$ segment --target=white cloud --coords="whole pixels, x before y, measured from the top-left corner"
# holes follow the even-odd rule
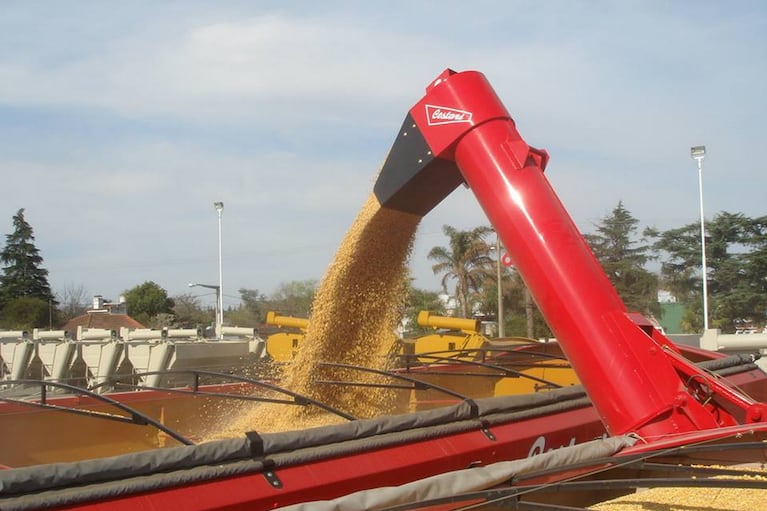
[[[15,59],[0,59],[0,95],[5,103],[102,109],[130,117],[145,115],[167,115],[196,119],[224,119],[243,115],[253,121],[280,122],[280,112],[289,118],[315,121],[337,116],[333,111],[349,101],[368,103],[372,111],[377,110],[374,100],[408,97],[417,86],[401,80],[401,76],[417,69],[417,63],[395,57],[407,55],[415,44],[423,50],[428,42],[424,36],[401,37],[393,43],[386,32],[359,28],[331,20],[297,19],[275,14],[251,17],[245,20],[192,23],[182,31],[176,30],[165,33],[142,31],[111,39],[75,59],[49,67],[34,61],[22,63]]]
[[[577,224],[586,229],[621,200],[641,222],[667,227],[696,220],[698,183],[688,147],[706,143],[710,154],[705,163],[708,211],[739,210],[749,215],[764,214],[765,173],[752,148],[760,146],[767,106],[763,100],[765,29],[765,9],[758,3],[746,3],[736,10],[707,3],[692,16],[685,6],[657,2],[592,6],[584,3],[511,2],[506,4],[443,2],[437,11],[427,4],[396,2],[378,10],[370,4],[313,6],[284,2],[274,10],[250,2],[190,3],[86,3],[79,6],[15,2],[0,23],[0,171],[9,199],[0,203],[0,222],[25,206],[55,283],[84,282],[92,293],[114,294],[150,278],[179,293],[190,279],[202,279],[216,270],[214,199],[225,201],[226,286],[269,289],[292,278],[318,278],[372,186],[376,172],[408,108],[419,99],[429,81],[447,67],[481,70],[488,76],[528,142],[553,153],[548,175]],[[413,256],[421,286],[437,287],[424,255],[432,246],[445,244],[440,230],[444,223],[467,229],[487,221],[469,190],[459,190],[424,219]]]

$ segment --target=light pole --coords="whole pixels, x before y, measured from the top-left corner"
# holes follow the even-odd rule
[[[705,244],[705,232],[704,217],[703,194],[702,167],[702,160],[705,158],[706,150],[705,146],[695,146],[691,148],[691,157],[697,161],[699,186],[700,221],[701,241],[702,282],[703,304],[703,311],[704,333],[708,328],[708,304],[707,281],[706,249]]]
[[[221,290],[220,286],[204,284],[196,283],[189,283],[188,286],[191,287],[202,287],[216,290],[215,322],[215,329],[217,338],[222,329],[221,329],[223,318],[223,312],[220,307],[221,299]]]
[[[498,313],[497,311],[498,331],[498,337],[501,338],[505,337],[505,330],[503,312],[502,278],[501,269],[501,247],[500,238],[496,230],[496,253],[497,289]]]
[[[224,202],[218,201],[213,203],[218,215],[218,248],[219,270],[218,301],[218,307],[219,313],[216,333],[218,338],[221,339],[223,333],[222,329],[223,325],[223,274],[222,267],[223,269],[222,260],[222,214],[224,206]]]

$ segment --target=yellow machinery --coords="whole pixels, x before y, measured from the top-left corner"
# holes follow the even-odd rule
[[[415,356],[418,362],[429,365],[443,365],[447,360],[480,363],[476,365],[463,366],[460,373],[452,374],[447,371],[420,372],[418,377],[447,387],[465,390],[474,397],[517,394],[551,390],[558,387],[579,384],[578,380],[556,342],[541,342],[524,338],[489,339],[480,333],[482,320],[440,316],[427,311],[420,311],[416,320],[420,326],[433,328],[435,332],[412,339],[402,340],[403,352]],[[266,349],[272,359],[278,362],[289,362],[294,358],[304,338],[309,319],[279,315],[273,311],[269,311],[265,323],[287,329],[267,336]],[[519,375],[467,379],[466,374],[496,372],[490,366],[505,367]]]
[[[412,341],[414,354],[429,354],[435,357],[463,360],[470,360],[476,358],[476,350],[480,349],[486,342],[486,338],[479,333],[481,321],[477,319],[472,319],[437,316],[428,311],[420,311],[417,318],[417,322],[420,326],[436,328],[446,330],[422,336]],[[434,357],[425,356],[417,358],[421,362],[428,363],[437,361]]]
[[[519,345],[514,351],[514,356],[517,360],[510,368],[514,369],[520,373],[520,377],[504,377],[495,382],[494,396],[507,395],[546,391],[565,386],[577,385],[579,381],[569,363],[563,356],[558,343],[533,342],[526,345]]]
[[[273,360],[280,362],[288,362],[294,358],[298,350],[299,345],[304,338],[306,329],[309,323],[308,319],[289,316],[282,316],[273,311],[268,311],[266,318],[266,323],[280,327],[292,328],[293,330],[277,332],[269,336],[266,341],[266,350]]]
[[[445,330],[404,342],[407,350],[416,356],[419,362],[434,365],[445,359],[458,360],[477,365],[463,366],[460,372],[453,374],[446,370],[419,373],[419,376],[434,383],[459,390],[466,391],[474,397],[509,395],[546,391],[562,386],[577,385],[579,381],[556,342],[539,342],[533,339],[519,338],[489,339],[479,333],[481,325],[481,320],[438,316],[422,310],[417,317],[418,325]],[[513,372],[509,375],[483,378],[469,376],[496,372],[501,367]],[[420,399],[427,399],[433,391],[421,392]]]
[[[439,357],[467,360],[475,357],[476,352],[486,341],[485,337],[478,333],[481,325],[481,320],[446,317],[434,315],[427,311],[421,311],[418,316],[418,324],[436,329],[445,329],[446,331],[427,335],[408,341],[403,341],[416,353],[432,353],[435,357]],[[273,360],[280,362],[287,362],[294,358],[303,339],[309,320],[304,318],[280,315],[273,311],[268,311],[265,323],[290,330],[277,332],[268,336],[266,343],[267,351]],[[425,356],[418,361],[426,363],[434,362],[435,358]],[[462,350],[470,350],[466,354]]]

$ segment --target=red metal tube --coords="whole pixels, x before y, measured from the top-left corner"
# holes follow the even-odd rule
[[[543,174],[547,155],[528,146],[518,133],[513,121],[482,74],[474,72],[451,74],[447,71],[428,89],[426,96],[410,110],[410,114],[437,158],[453,159],[506,246],[512,259],[589,394],[610,434],[633,432],[646,436],[664,435],[717,427],[716,420],[697,402],[690,399],[675,370],[658,345],[627,316],[625,307],[581,235]]]

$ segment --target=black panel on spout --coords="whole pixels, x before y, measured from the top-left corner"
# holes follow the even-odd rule
[[[383,207],[423,216],[432,209],[464,181],[454,161],[434,157],[426,141],[410,115],[408,114],[378,177],[374,187],[374,193]]]

